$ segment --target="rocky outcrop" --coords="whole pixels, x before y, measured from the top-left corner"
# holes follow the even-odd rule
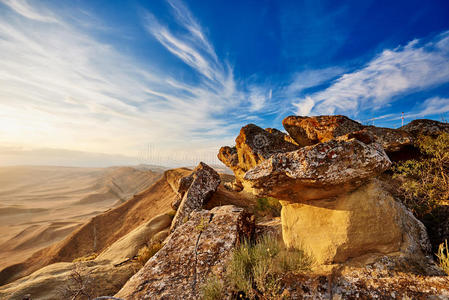
[[[333,115],[331,116],[318,116],[314,117],[292,116],[286,117],[282,123],[285,129],[297,144],[301,146],[310,146],[321,142],[325,142],[335,138],[352,132],[361,130],[363,129],[363,125],[344,116],[340,115]]]
[[[404,146],[412,145],[413,141],[412,136],[408,133],[402,130],[387,128],[371,126],[367,126],[363,129],[371,133],[375,136],[377,142],[382,145],[382,146],[386,152],[393,152],[400,151]]]
[[[178,186],[178,193],[183,196],[171,226],[171,233],[180,225],[187,221],[191,212],[195,210],[200,210],[207,201],[217,189],[220,183],[220,177],[216,171],[201,161],[200,163],[189,176],[180,178]]]
[[[372,136],[363,132],[359,134],[351,134],[339,139],[304,147],[295,151],[284,153],[276,154],[261,163],[247,172],[244,177],[256,194],[272,196],[284,200],[295,202],[307,201],[317,199],[329,198],[354,189],[359,186],[367,179],[386,170],[391,163],[380,145],[372,141]]]
[[[130,279],[122,289],[115,296],[126,299],[198,299],[201,286],[211,274],[221,274],[234,248],[242,238],[249,238],[254,232],[254,219],[241,208],[233,206],[221,206],[208,211],[204,210],[192,212],[188,221],[176,228],[162,249],[152,257],[140,271]]]
[[[441,132],[445,132],[449,133],[449,123],[444,123],[433,120],[425,119],[418,119],[413,121],[401,127],[400,129],[411,134],[416,137],[420,135],[433,136],[437,135]]]
[[[334,199],[317,200],[304,203],[294,203],[286,201],[281,201],[283,206],[281,215],[284,242],[290,247],[303,248],[313,256],[319,264],[342,263],[351,258],[361,257],[368,254],[399,254],[419,262],[430,253],[430,246],[424,225],[420,222],[402,205],[395,201],[391,195],[382,188],[382,184],[378,180],[374,180],[349,194],[342,194]]]
[[[384,149],[387,153],[392,152],[396,152],[413,143],[413,138],[411,134],[403,130],[370,126],[365,126],[342,115],[335,115],[333,116],[319,116],[313,117],[289,116],[283,120],[283,126],[293,139],[301,146],[306,146],[328,141],[353,132],[364,130],[373,134],[377,141]]]
[[[236,177],[237,181],[243,183],[244,174],[262,161],[267,159],[274,154],[292,151],[298,149],[298,146],[285,140],[285,134],[279,131],[271,130],[267,131],[253,124],[250,124],[243,127],[240,131],[240,133],[236,139],[236,147],[230,147],[226,146],[221,148],[218,155],[219,160],[221,161],[233,171]]]

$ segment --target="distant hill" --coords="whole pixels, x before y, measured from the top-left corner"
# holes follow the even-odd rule
[[[153,184],[162,174],[163,168],[154,166],[93,168],[59,167],[49,166],[19,166],[15,167],[0,167],[0,233],[0,269],[18,262],[22,261],[38,250],[63,239],[87,220],[100,213],[122,203]]]

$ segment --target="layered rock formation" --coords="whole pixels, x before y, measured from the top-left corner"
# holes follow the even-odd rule
[[[369,135],[364,134],[355,136],[348,135],[338,140],[331,140],[327,142],[305,147],[295,151],[277,154],[262,162],[247,172],[244,178],[256,194],[273,196],[283,200],[297,202],[318,199],[329,198],[354,189],[362,184],[367,179],[386,170],[392,164],[383,150]]]
[[[222,206],[209,210],[193,211],[188,221],[178,227],[171,235],[163,248],[147,262],[145,266],[127,282],[124,287],[115,296],[125,299],[198,299],[200,295],[200,287],[211,274],[221,274],[234,248],[242,239],[251,237],[254,231],[254,219],[241,208],[234,206]]]
[[[391,163],[386,151],[390,153],[402,150],[413,143],[413,136],[406,131],[362,125],[344,116],[299,117],[293,116],[284,119],[283,124],[289,136],[270,128],[271,135],[278,141],[284,142],[293,139],[296,144],[290,143],[292,150],[288,146],[279,149],[267,148],[262,152],[253,144],[247,143],[242,146],[241,140],[250,141],[263,129],[248,131],[245,126],[236,140],[236,146],[231,152],[225,147],[220,150],[219,158],[227,165],[234,161],[232,169],[247,191],[260,196],[270,196],[278,198],[283,206],[281,216],[284,242],[290,247],[303,248],[313,255],[319,264],[341,263],[351,259],[368,255],[398,255],[418,262],[426,259],[430,247],[424,226],[386,191],[378,181],[372,179],[389,168]]]

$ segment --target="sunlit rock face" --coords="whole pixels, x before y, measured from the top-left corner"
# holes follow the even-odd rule
[[[254,230],[254,218],[243,209],[232,205],[215,207],[209,211],[205,210],[193,211],[188,221],[175,229],[162,249],[153,256],[138,273],[133,276],[115,296],[124,299],[200,299],[200,288],[208,278],[214,274],[222,275],[226,265],[230,258],[233,250],[242,239],[252,237]]]
[[[218,155],[218,159],[221,161],[233,171],[236,177],[236,181],[237,185],[241,185],[245,182],[243,178],[246,172],[257,165],[261,162],[269,158],[274,154],[279,153],[284,153],[298,149],[298,146],[286,140],[287,135],[277,130],[270,129],[266,130],[253,124],[250,124],[243,127],[235,140],[236,144],[234,147],[225,146],[220,149]]]
[[[340,115],[333,115],[331,116],[318,116],[314,117],[290,116],[285,118],[282,123],[285,129],[294,140],[301,146],[307,146],[322,142],[325,142],[340,136],[363,129],[363,125],[344,116]]]
[[[422,260],[430,250],[430,246],[425,228],[404,206],[395,201],[391,195],[383,189],[381,184],[377,180],[373,180],[353,192],[349,193],[344,193],[335,198],[310,201],[306,203],[295,203],[287,201],[282,201],[282,229],[284,242],[290,247],[303,248],[314,257],[318,264],[342,263],[350,259],[369,254],[386,255],[400,255],[416,261]]]
[[[318,116],[312,117],[292,116],[286,117],[283,121],[283,126],[297,144],[301,146],[306,146],[328,141],[347,134],[358,131],[363,130],[372,134],[376,140],[384,149],[388,153],[401,151],[406,147],[412,145],[413,141],[413,136],[408,132],[403,130],[363,125],[342,115],[334,115],[332,116]]]

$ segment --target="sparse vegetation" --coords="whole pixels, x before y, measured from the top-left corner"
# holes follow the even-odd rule
[[[282,283],[282,275],[286,272],[301,272],[310,269],[312,263],[312,259],[302,251],[286,248],[283,242],[270,235],[261,236],[256,242],[243,241],[239,247],[235,249],[231,260],[228,267],[226,281],[230,289],[235,293],[242,293],[251,299],[257,298],[264,299],[276,299],[280,298],[281,287]]]
[[[444,272],[448,275],[449,275],[449,250],[447,240],[445,240],[445,242],[439,245],[438,253],[436,255],[439,261],[439,265]]]
[[[216,275],[210,277],[202,287],[201,289],[202,299],[205,300],[220,300],[224,298],[224,287],[223,283]]]
[[[90,272],[84,267],[77,263],[78,264],[74,264],[73,268],[67,280],[66,286],[65,286],[59,291],[63,299],[67,299],[76,300],[87,299],[89,300],[95,298],[94,291],[95,283],[91,277]]]
[[[395,173],[394,177],[401,180],[401,191],[403,195],[403,202],[409,208],[419,217],[431,212],[437,205],[446,204],[449,200],[449,133],[442,133],[434,138],[427,136],[419,138],[416,143],[425,158],[418,160],[410,160],[399,163],[393,168]]]
[[[279,217],[280,215],[281,209],[282,207],[278,199],[271,197],[266,197],[262,198],[258,198],[256,202],[256,206],[255,209],[258,214],[262,216],[271,215],[269,216],[275,217]]]
[[[99,255],[95,253],[93,253],[82,257],[77,258],[73,260],[74,263],[78,262],[89,261],[96,259],[96,257]]]
[[[139,249],[137,256],[137,260],[138,260],[140,264],[145,265],[146,262],[159,251],[162,247],[163,246],[161,242],[157,241],[159,242],[154,242],[149,245],[150,246],[146,245]]]

